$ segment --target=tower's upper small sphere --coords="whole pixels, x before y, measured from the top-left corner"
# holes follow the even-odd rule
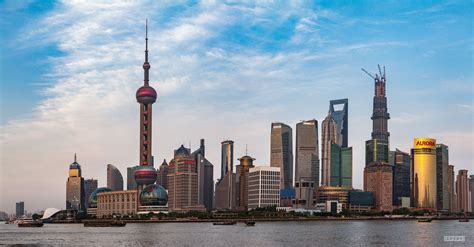
[[[145,62],[143,65],[143,69],[150,69],[151,66],[150,65],[148,62]]]
[[[155,102],[157,98],[157,94],[154,88],[153,88],[149,86],[142,86],[137,90],[136,95],[137,102],[144,104],[151,104]]]
[[[134,176],[137,183],[137,184],[142,185],[147,185],[155,183],[157,176],[156,170],[151,166],[141,166],[135,170],[135,174]]]

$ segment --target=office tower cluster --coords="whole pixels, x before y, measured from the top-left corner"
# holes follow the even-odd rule
[[[356,211],[391,211],[397,208],[408,207],[450,212],[472,212],[474,175],[468,176],[468,170],[460,170],[455,174],[454,166],[449,163],[449,147],[431,138],[415,138],[413,148],[409,153],[396,149],[391,152],[389,139],[388,122],[390,118],[387,106],[385,67],[373,75],[364,70],[374,81],[374,89],[371,138],[365,142],[365,156],[363,190],[353,188],[353,150],[349,143],[349,102],[347,98],[330,100],[328,113],[318,127],[317,119],[302,120],[296,124],[295,140],[293,148],[293,130],[291,126],[280,122],[271,122],[270,147],[270,166],[255,166],[255,159],[246,153],[238,159],[234,169],[234,140],[223,140],[220,147],[221,154],[220,175],[215,184],[214,177],[214,165],[207,159],[205,142],[202,138],[196,151],[182,145],[175,150],[171,159],[165,160],[156,169],[152,148],[152,110],[158,94],[150,84],[150,67],[148,49],[148,32],[146,26],[144,73],[143,85],[134,94],[139,105],[139,127],[138,164],[127,168],[125,190],[123,177],[119,169],[111,164],[106,165],[107,187],[99,187],[96,179],[84,179],[76,155],[70,166],[66,189],[66,208],[81,211],[100,217],[109,217],[113,215],[140,215],[152,213],[203,211],[244,211],[264,207],[280,206],[286,210],[309,210],[339,213],[344,209]]]

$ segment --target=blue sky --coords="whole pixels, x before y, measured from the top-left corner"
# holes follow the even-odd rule
[[[68,165],[76,151],[86,177],[98,177],[100,185],[105,185],[106,163],[112,163],[124,172],[126,167],[136,164],[138,157],[138,106],[134,98],[135,91],[142,82],[144,19],[149,18],[150,40],[151,84],[158,90],[158,101],[154,106],[154,153],[157,163],[172,158],[172,151],[182,144],[197,146],[200,138],[206,138],[209,159],[215,164],[215,174],[220,174],[219,154],[221,141],[228,138],[235,140],[235,157],[243,155],[247,144],[258,165],[269,165],[270,124],[274,121],[284,122],[294,127],[299,120],[316,118],[321,124],[332,99],[349,98],[349,143],[354,149],[354,187],[361,188],[365,140],[370,139],[373,81],[361,71],[361,67],[375,73],[377,63],[387,66],[387,88],[391,149],[398,148],[408,153],[415,136],[433,137],[450,147],[450,160],[457,168],[473,170],[473,4],[469,1],[387,1],[383,3],[376,1],[293,1],[245,3],[235,2],[187,2],[115,1],[99,3],[84,2],[0,1],[1,57],[0,173],[1,188],[18,188],[12,191],[0,190],[1,203],[0,210],[12,210],[14,201],[25,200],[28,209],[33,210],[51,207],[64,208],[64,189]],[[38,187],[39,193],[30,193],[18,178],[24,176]],[[47,190],[59,195],[50,200],[43,199]]]

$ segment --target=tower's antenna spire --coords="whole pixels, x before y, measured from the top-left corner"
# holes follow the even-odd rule
[[[146,39],[145,37],[146,43],[146,56],[148,51],[148,31],[147,18],[146,21]],[[146,62],[148,61],[148,57],[147,55],[146,57]]]
[[[144,82],[145,86],[148,86],[149,84],[149,73],[150,65],[148,61],[148,29],[147,18],[146,21],[146,35],[145,39],[146,43],[145,57],[145,61],[143,66],[144,72]]]
[[[246,143],[246,151],[245,149],[246,152],[246,156],[248,153],[248,145]]]
[[[78,161],[77,160],[77,157],[75,152],[74,157],[74,162]]]

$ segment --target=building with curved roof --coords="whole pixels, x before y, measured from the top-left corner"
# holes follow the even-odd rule
[[[108,164],[107,167],[107,187],[113,191],[118,191],[123,190],[123,178],[118,168],[111,164]]]
[[[54,208],[48,208],[44,211],[43,216],[41,219],[48,219],[55,215],[57,213],[61,211],[61,210]]]

